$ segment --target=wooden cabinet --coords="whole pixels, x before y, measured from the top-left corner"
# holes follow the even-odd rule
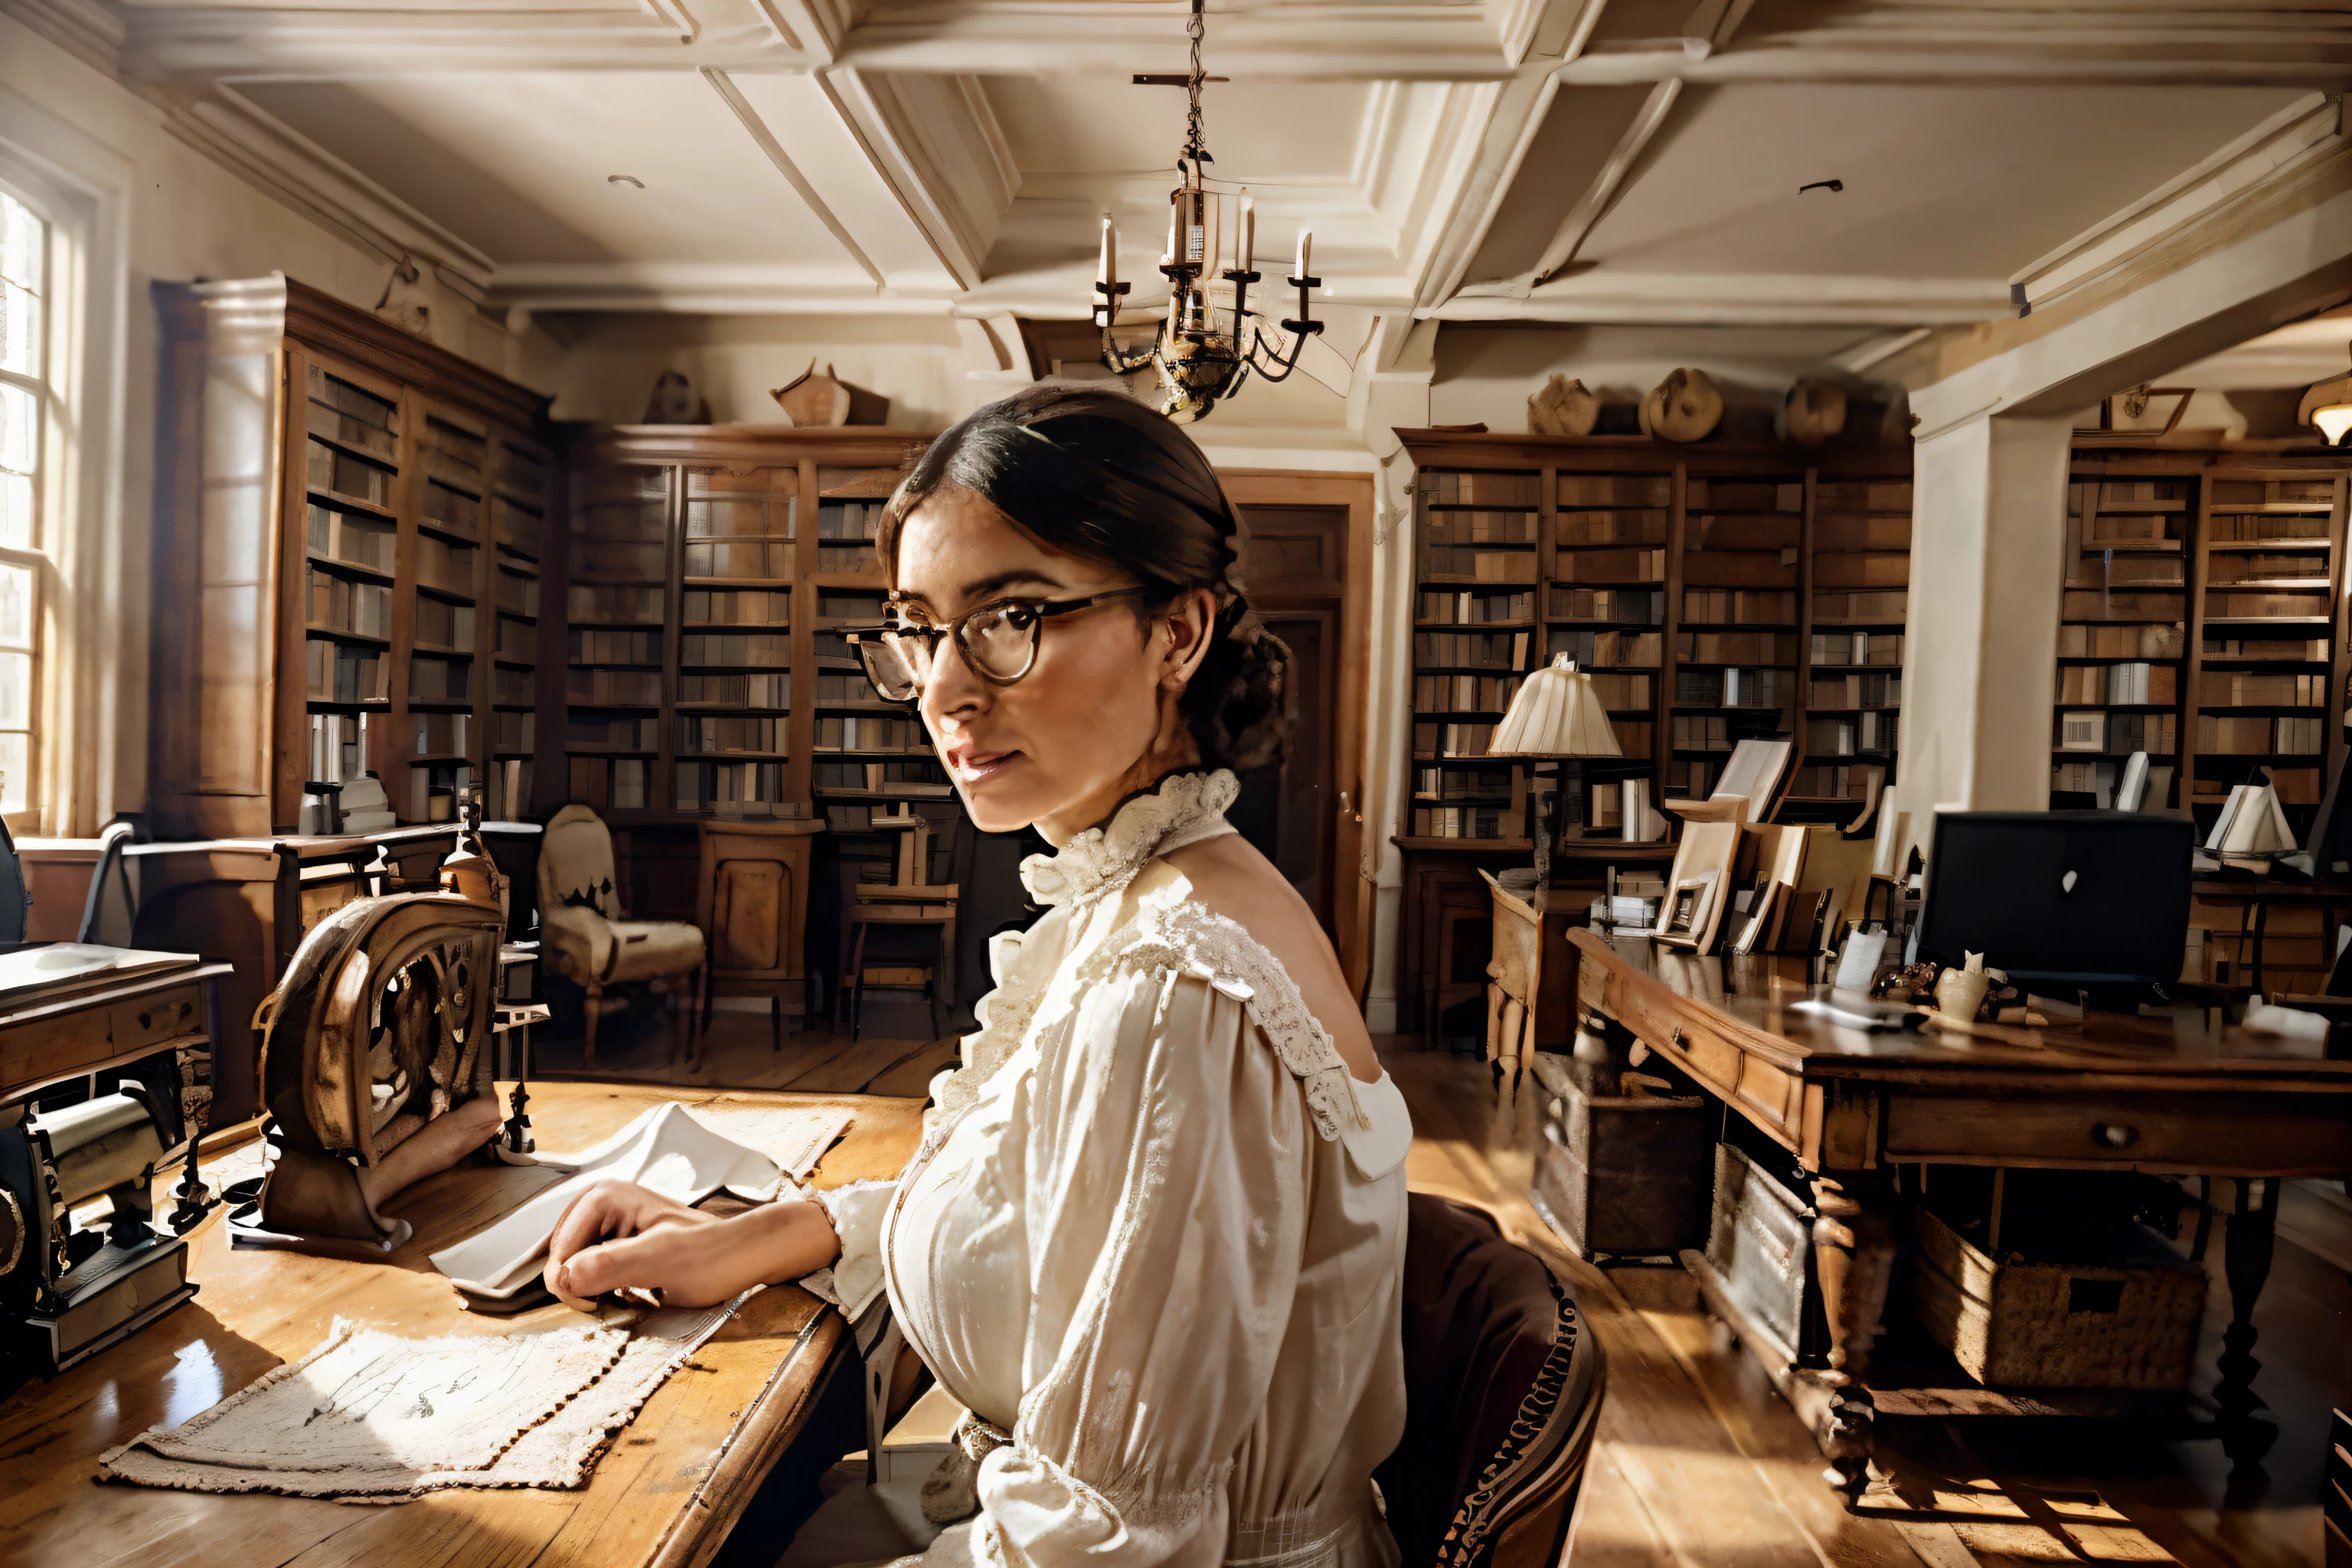
[[[782,1015],[806,1013],[805,933],[813,836],[822,829],[819,822],[803,820],[777,822],[706,822],[699,825],[700,865],[696,918],[709,940],[709,994],[747,993],[770,996],[772,1024],[780,1045]]]
[[[457,786],[488,779],[492,815],[520,815],[530,801],[539,735],[540,576],[558,478],[545,442],[545,398],[315,290],[278,277],[159,287],[166,373],[161,515],[155,545],[150,808],[157,837],[263,837],[299,830],[306,785],[377,773],[402,823],[448,820]]]

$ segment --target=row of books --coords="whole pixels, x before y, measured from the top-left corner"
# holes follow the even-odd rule
[[[678,678],[677,703],[714,707],[789,710],[791,699],[789,673],[682,676]]]
[[[1502,713],[1507,710],[1518,685],[1518,676],[1438,675],[1418,675],[1413,679],[1413,706],[1418,711],[1454,711]]]
[[[1640,544],[1661,545],[1666,542],[1670,514],[1663,510],[1598,510],[1559,513],[1556,523],[1556,542],[1563,547],[1610,544]]]
[[[1791,633],[1722,632],[1682,632],[1677,634],[1677,662],[1712,664],[1748,663],[1793,665],[1796,661],[1797,637]]]
[[[2179,555],[2107,552],[2087,553],[2077,558],[2066,579],[2068,587],[2085,591],[2097,589],[2135,591],[2186,586],[2184,562]]]
[[[1581,668],[1655,668],[1662,664],[1663,633],[1653,632],[1597,631],[1554,628],[1549,633],[1546,658],[1566,653],[1574,658]]]
[[[1790,794],[1804,798],[1869,800],[1884,784],[1885,769],[1879,764],[1811,764],[1798,768],[1793,773]]]
[[[1907,510],[1900,516],[1878,516],[1838,515],[1817,511],[1813,531],[1813,545],[1818,567],[1822,553],[1857,551],[1908,552],[1911,540],[1911,520]]]
[[[492,670],[492,700],[495,704],[525,706],[535,703],[535,673],[530,670],[494,667]]]
[[[658,584],[667,580],[667,547],[658,538],[612,540],[574,536],[572,546],[571,574],[576,580]]]
[[[687,625],[757,626],[783,626],[789,623],[790,589],[685,589],[681,595],[681,620]]]
[[[2325,751],[2326,720],[2321,717],[2231,717],[2200,713],[2197,722],[2197,745],[2200,754],[2258,755],[2265,754],[2319,754]]]
[[[1665,508],[1672,504],[1672,480],[1665,475],[1612,475],[1561,474],[1559,478],[1557,503],[1560,508],[1609,507]]]
[[[1851,674],[1829,679],[1817,677],[1811,681],[1808,697],[1808,708],[1819,710],[1896,708],[1901,704],[1901,675],[1899,671]]]
[[[643,758],[574,757],[569,758],[569,792],[571,798],[601,812],[646,808],[650,763]]]
[[[2063,665],[2058,671],[2056,701],[2066,704],[2113,703],[2126,705],[2169,704],[2178,701],[2179,671],[2173,665],[2134,661],[2111,665]]]
[[[1421,522],[1421,542],[1425,545],[1450,546],[1489,544],[1533,545],[1537,541],[1537,513],[1528,511],[1460,510],[1426,513]]]
[[[349,498],[380,507],[388,506],[394,470],[375,465],[352,453],[313,437],[306,442],[306,484],[311,491]]]
[[[2061,712],[2057,750],[2124,753],[2145,750],[2155,755],[2170,755],[2178,752],[2178,715],[2171,714],[2112,713],[2066,710]]]
[[[621,630],[575,627],[568,633],[570,659],[573,664],[636,666],[657,665],[663,662],[663,633],[658,630]]]
[[[362,447],[390,459],[400,427],[398,403],[383,398],[312,363],[306,379],[306,427],[312,433]]]
[[[2054,763],[2052,772],[2051,790],[2092,795],[2098,809],[2112,809],[2124,763],[2115,761]],[[2172,764],[2150,764],[2140,810],[2163,814],[2170,809],[2175,769]]]
[[[493,711],[491,718],[491,746],[496,752],[530,752],[535,746],[535,714],[530,710],[515,711]]]
[[[1422,573],[1428,577],[1453,576],[1497,583],[1534,583],[1537,579],[1535,554],[1523,551],[1439,546],[1427,546],[1422,552]]]
[[[388,575],[394,571],[395,528],[390,521],[345,512],[313,503],[307,508],[306,552],[312,559],[363,568]]]
[[[609,623],[660,626],[665,618],[664,590],[658,586],[574,584],[568,587],[566,596],[567,618],[574,623]]]
[[[478,542],[482,503],[478,496],[452,487],[428,458],[425,481],[419,492],[419,513],[422,522],[471,542]]]
[[[1811,661],[1815,666],[1901,665],[1903,661],[1904,633],[1876,633],[1859,631],[1855,632],[1816,632],[1811,637]]]
[[[883,700],[861,670],[855,673],[829,672],[817,674],[814,678],[814,700],[820,703],[877,702]]]
[[[2185,614],[2185,595],[2182,592],[2159,590],[2130,592],[2097,589],[2067,589],[2062,596],[2062,617],[2066,620],[2098,621],[2178,621]]]
[[[311,701],[351,703],[388,701],[389,658],[378,650],[339,644],[324,638],[311,638],[307,643],[307,699]]]
[[[536,658],[538,634],[535,624],[501,615],[495,623],[495,653],[498,657],[528,661]]]
[[[1694,477],[1686,482],[1685,503],[1688,511],[1716,510],[1801,514],[1803,509],[1803,486],[1801,482],[1784,483],[1739,479],[1713,479]]]
[[[2218,512],[2208,520],[2205,537],[2212,543],[2254,542],[2279,540],[2326,539],[2330,519],[2326,511],[2306,514],[2284,513],[2224,514]]]
[[[1486,804],[1507,803],[1511,795],[1511,774],[1502,767],[1474,769],[1449,767],[1420,767],[1413,770],[1413,798],[1418,801],[1460,804]]]
[[[2291,593],[2214,593],[2207,595],[2207,616],[2219,618],[2326,617],[2330,606],[2325,593],[2302,594]]]
[[[456,659],[425,655],[412,657],[408,697],[412,702],[470,702],[472,699],[472,660]]]
[[[783,803],[782,764],[776,762],[703,763],[681,761],[676,764],[676,809],[764,817],[787,815],[780,809]]]
[[[1906,588],[1910,581],[1910,563],[1908,554],[1824,552],[1815,555],[1811,581],[1816,589]]]
[[[660,672],[572,668],[567,671],[566,696],[570,703],[595,706],[657,706],[660,701]]]
[[[869,714],[825,715],[816,719],[814,746],[818,752],[884,752],[929,753],[932,746],[921,722],[917,719]]]
[[[2183,652],[2184,636],[2179,625],[2098,625],[2062,624],[2058,629],[2057,656],[2061,658],[2178,658]]]
[[[2263,480],[2214,478],[2210,482],[2210,507],[2216,510],[2230,507],[2303,504],[2315,508],[2327,508],[2333,503],[2333,479],[2324,476],[2306,479]]]
[[[739,752],[782,753],[788,748],[787,719],[783,717],[724,717],[680,716],[677,721],[677,749],[680,754]]]
[[[818,507],[818,538],[822,541],[872,541],[877,538],[880,521],[886,503],[882,501],[842,501],[824,500]]]
[[[1729,720],[1720,715],[1678,714],[1672,717],[1669,736],[1671,749],[1677,752],[1702,751],[1728,752],[1734,746]]]
[[[683,574],[688,577],[744,578],[788,578],[793,574],[793,546],[789,541],[737,541],[689,542],[683,546]]]
[[[1663,625],[1665,600],[1663,589],[1589,589],[1555,586],[1550,593],[1549,614],[1554,619],[1643,625]]]
[[[1793,623],[1796,618],[1796,595],[1790,590],[1685,590],[1682,618],[1685,623],[1734,625]]]
[[[1412,835],[1418,837],[1479,839],[1499,838],[1506,836],[1505,819],[1509,814],[1508,806],[1418,806],[1413,807]]]
[[[1415,621],[1453,625],[1475,625],[1495,622],[1532,620],[1534,612],[1534,596],[1531,592],[1489,593],[1472,590],[1453,592],[1422,590],[1416,596]]]
[[[1646,710],[1651,707],[1654,694],[1654,678],[1647,674],[1599,671],[1591,674],[1592,689],[1605,709],[1613,711],[1636,710]]]
[[[1729,668],[1719,669],[1678,669],[1675,676],[1675,701],[1678,706],[1691,706],[1785,710],[1792,705],[1796,689],[1796,673],[1792,669],[1768,668]]]
[[[1895,752],[1897,748],[1898,712],[1865,710],[1852,719],[1808,719],[1805,731],[1805,752],[1808,757],[1839,756]]]
[[[685,510],[686,539],[692,540],[750,537],[791,539],[794,532],[794,496],[778,498],[762,489],[746,493],[700,495],[690,489]],[[698,489],[707,481],[698,474],[691,484]]]
[[[565,733],[568,745],[626,751],[655,751],[658,745],[658,721],[654,719],[584,719],[568,718]]]
[[[2326,638],[2296,639],[2208,637],[2202,642],[2204,657],[2210,658],[2240,658],[2286,661],[2326,662],[2328,658],[2328,644]]]
[[[682,666],[697,667],[718,666],[727,667],[750,666],[772,670],[789,668],[790,651],[789,635],[782,632],[732,633],[690,633],[680,636],[679,659]]]
[[[471,733],[471,715],[462,712],[412,713],[408,717],[409,731],[414,742],[412,754],[418,756],[456,756],[469,753]]]
[[[826,573],[879,572],[879,563],[875,547],[869,543],[839,544],[821,542],[817,548],[818,570]]]
[[[1461,471],[1424,471],[1419,475],[1418,491],[1423,500],[1429,505],[1448,505],[1535,508],[1540,504],[1540,483],[1538,475],[1523,472]]]
[[[391,584],[357,582],[313,568],[308,572],[308,597],[305,614],[308,624],[377,637],[390,637]]]
[[[2209,559],[2206,576],[2209,586],[2258,579],[2307,579],[2315,587],[2325,588],[2329,571],[2327,555],[2266,552],[2243,553],[2216,552]]]
[[[521,616],[534,617],[539,614],[541,584],[538,576],[514,570],[503,563],[494,580],[494,598],[499,608]]]
[[[2200,705],[2221,707],[2321,707],[2326,703],[2327,677],[2319,674],[2268,675],[2231,672],[2205,672],[2200,679],[2198,689]]]
[[[852,620],[867,624],[877,624],[885,620],[887,610],[887,599],[885,594],[863,590],[822,588],[818,591],[816,610],[819,616],[830,620]]]
[[[414,633],[416,642],[470,650],[475,637],[475,609],[469,605],[459,605],[419,595],[414,606]]]
[[[1813,616],[1818,619],[1831,621],[1875,621],[1896,622],[1906,620],[1907,613],[1907,592],[1857,592],[1853,593],[1816,593],[1813,596]]]
[[[519,506],[501,495],[491,498],[494,539],[501,551],[537,561],[541,553],[542,519],[537,506]]]
[[[1662,549],[1632,550],[1615,549],[1589,549],[1559,553],[1556,562],[1556,576],[1561,582],[1580,584],[1654,583],[1663,581],[1665,574],[1665,552]]]
[[[476,547],[460,544],[429,535],[420,535],[416,541],[416,577],[418,584],[447,593],[470,596],[476,592],[476,564],[480,551]]]
[[[1493,722],[1449,721],[1425,721],[1413,724],[1413,755],[1419,759],[1475,759],[1486,757],[1496,726]]]
[[[813,788],[858,790],[912,798],[947,798],[953,791],[940,764],[928,759],[884,762],[813,762]]]
[[[1413,658],[1416,665],[1517,671],[1526,668],[1529,641],[1528,633],[1460,633],[1416,632],[1413,638]]]

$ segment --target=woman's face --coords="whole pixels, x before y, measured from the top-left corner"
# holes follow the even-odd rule
[[[1040,622],[1037,656],[1027,676],[1006,687],[979,679],[948,639],[940,642],[919,705],[923,721],[978,829],[1001,833],[1034,824],[1056,846],[1108,816],[1122,797],[1191,758],[1171,751],[1189,741],[1172,704],[1197,660],[1212,597],[1202,590],[1139,626],[1135,599],[1118,599]],[[906,618],[943,626],[971,608],[1012,597],[1051,605],[1137,585],[1116,567],[1054,551],[1018,530],[992,504],[972,491],[952,487],[934,491],[907,518],[898,539],[897,589]]]

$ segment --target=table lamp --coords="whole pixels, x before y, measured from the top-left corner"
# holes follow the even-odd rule
[[[1489,756],[1562,760],[1622,756],[1604,706],[1589,673],[1580,669],[1571,655],[1556,655],[1549,666],[1529,673],[1521,683],[1489,746]],[[1551,845],[1559,790],[1557,786],[1545,805],[1534,844],[1538,886],[1549,886]]]

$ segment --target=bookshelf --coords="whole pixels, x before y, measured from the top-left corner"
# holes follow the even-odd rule
[[[1909,448],[1664,444],[1629,436],[1563,438],[1430,430],[1398,430],[1415,464],[1412,751],[1402,846],[1407,855],[1402,995],[1420,999],[1429,958],[1419,926],[1486,904],[1475,870],[1525,863],[1529,763],[1485,761],[1484,746],[1521,678],[1540,660],[1567,652],[1595,675],[1627,762],[1591,770],[1597,784],[1624,775],[1652,777],[1663,800],[1706,795],[1738,738],[1781,734],[1799,738],[1804,753],[1782,814],[1848,821],[1862,811],[1874,783],[1893,784],[1896,766],[1912,503]],[[1556,860],[1564,880],[1599,881],[1606,865],[1652,862],[1668,847],[1622,843],[1613,791],[1563,801],[1562,820],[1582,822],[1589,841]]]
[[[159,834],[189,837],[287,834],[323,826],[303,802],[373,772],[402,824],[448,820],[459,784],[488,781],[493,813],[518,814],[528,805],[538,732],[536,563],[561,477],[548,458],[545,398],[298,282],[261,279],[175,289],[162,300],[179,374],[249,354],[238,375],[267,374],[278,389],[273,416],[206,434],[236,452],[235,472],[194,479],[207,459],[175,445],[172,460],[189,479],[172,498],[157,551],[156,683],[151,796]],[[523,802],[508,800],[495,760],[518,763]],[[242,487],[258,504],[219,500]],[[521,677],[502,682],[488,672],[503,665]],[[236,314],[219,314],[216,301],[235,298]]]

